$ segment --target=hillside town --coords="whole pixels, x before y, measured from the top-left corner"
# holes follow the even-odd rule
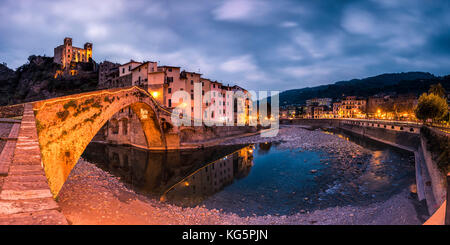
[[[403,94],[385,93],[368,97],[344,96],[341,98],[315,98],[307,100],[305,105],[291,105],[280,107],[280,118],[285,119],[301,118],[316,119],[348,118],[365,119],[380,119],[389,120],[416,121],[414,110],[418,102],[418,97],[414,94]],[[447,93],[447,101],[450,102],[450,93]]]
[[[94,63],[93,70],[98,72],[98,82],[97,89],[105,89],[138,86],[148,91],[153,97],[157,101],[163,106],[172,109],[179,106],[186,107],[184,110],[191,110],[191,114],[194,114],[194,84],[201,83],[202,88],[201,93],[204,99],[202,101],[202,118],[205,120],[217,121],[229,124],[234,117],[235,124],[239,119],[231,114],[237,115],[235,106],[233,102],[241,103],[231,97],[226,91],[239,92],[249,94],[247,90],[237,85],[224,84],[215,80],[203,77],[200,73],[183,70],[180,66],[160,65],[154,61],[138,61],[132,60],[122,64],[105,60],[97,65],[93,60],[92,51],[93,43],[88,43],[84,44],[84,48],[80,48],[72,46],[72,38],[65,37],[63,44],[54,49],[54,62],[61,65],[61,70],[58,70],[56,75],[67,75],[74,76],[80,73],[82,69],[82,64],[89,63]],[[190,94],[190,106],[181,99],[174,100],[172,97],[178,91],[185,91]],[[233,109],[228,109],[230,105],[234,105]],[[210,110],[205,110],[209,107]]]

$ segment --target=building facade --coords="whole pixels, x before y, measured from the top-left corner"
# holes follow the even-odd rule
[[[324,106],[331,107],[332,103],[332,99],[330,98],[314,98],[312,99],[306,100],[306,105],[309,106],[315,105],[316,106]]]
[[[98,70],[98,88],[100,89],[104,89],[118,87],[123,87],[127,85],[128,84],[122,84],[119,75],[119,68],[120,64],[107,61],[106,61],[99,63]]]
[[[369,118],[383,119],[396,120],[415,120],[414,109],[417,104],[417,97],[412,94],[403,94],[401,95],[372,96],[368,98],[367,107],[367,114]]]
[[[83,48],[76,47],[72,46],[72,38],[66,37],[63,44],[55,48],[54,49],[54,62],[61,65],[63,69],[69,68],[72,63],[86,62],[90,62],[92,59],[92,43],[85,43]]]
[[[359,98],[355,96],[346,96],[340,103],[338,115],[343,118],[365,118],[366,116],[366,103],[367,105],[366,99]]]

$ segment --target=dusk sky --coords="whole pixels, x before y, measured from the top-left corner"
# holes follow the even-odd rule
[[[450,74],[450,1],[421,0],[321,1],[257,0],[199,1],[163,1],[107,0],[52,1],[0,0],[0,62],[6,62],[10,68],[16,68],[25,63],[30,54],[53,56],[53,48],[61,44],[65,36],[72,37],[74,46],[82,47],[85,42],[93,42],[93,58],[98,62],[105,60],[122,63],[132,59],[140,61],[144,60],[159,61],[161,65],[173,65],[204,74],[205,77],[255,90],[282,90],[326,84],[337,81],[394,72],[423,71],[439,75]]]

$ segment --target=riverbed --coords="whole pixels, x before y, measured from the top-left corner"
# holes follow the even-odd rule
[[[293,126],[281,128],[278,136],[273,138],[263,138],[255,136],[232,140],[224,143],[227,147],[239,146],[234,149],[228,149],[235,155],[237,151],[242,156],[233,158],[227,151],[211,153],[219,156],[219,160],[211,163],[201,163],[207,160],[195,156],[196,161],[187,162],[170,157],[164,161],[174,164],[172,168],[164,169],[154,161],[150,167],[142,167],[149,177],[142,178],[134,174],[130,181],[124,166],[108,167],[96,161],[81,159],[74,169],[60,193],[58,200],[64,214],[72,224],[421,224],[426,216],[414,193],[414,167],[408,154],[384,147],[371,144],[365,144],[338,132],[312,131]],[[228,159],[238,159],[238,171],[221,178],[222,182],[216,190],[198,191],[202,186],[200,180],[216,166],[217,173],[226,171],[233,161]],[[193,196],[192,186],[197,186],[197,190]],[[209,166],[209,172],[204,170]]]

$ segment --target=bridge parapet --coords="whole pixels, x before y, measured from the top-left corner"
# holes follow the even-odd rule
[[[0,225],[23,224],[67,224],[67,221],[60,211],[57,203],[53,200],[43,168],[41,164],[41,160],[35,122],[31,104],[26,104],[22,120],[19,130],[13,129],[10,134],[14,134],[17,139],[14,149],[10,149],[14,154],[12,159],[8,159],[7,174],[0,188]],[[3,149],[2,154],[7,150]]]
[[[10,118],[19,117],[23,115],[24,109],[24,104],[20,104],[16,105],[4,106],[0,107],[0,118]]]

